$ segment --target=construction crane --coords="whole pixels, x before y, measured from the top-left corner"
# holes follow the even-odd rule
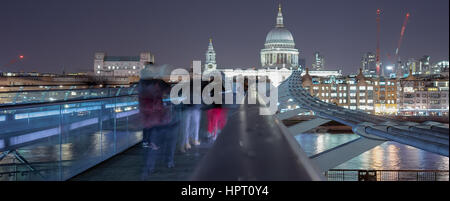
[[[399,50],[401,46],[405,31],[408,20],[410,16],[410,13],[407,13],[401,29],[400,37],[398,43],[397,47],[395,51],[394,62],[396,62],[397,65],[395,66],[397,67],[396,69],[397,73],[396,71],[398,77],[402,76],[401,67],[399,61]]]
[[[377,25],[377,41],[376,58],[376,72],[379,77],[380,75],[380,68],[381,64],[380,59],[380,18],[381,10],[379,9],[377,9],[377,19],[376,17]]]
[[[410,16],[410,15],[411,14],[407,13],[401,29],[400,39],[399,39],[397,48],[395,52],[395,59],[399,58],[398,57],[399,49],[400,49],[403,38],[405,31],[408,20]]]

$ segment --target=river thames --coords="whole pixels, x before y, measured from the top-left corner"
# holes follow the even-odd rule
[[[335,169],[359,169],[382,170],[449,170],[449,158],[425,151],[409,146],[390,141],[388,141],[334,168]],[[308,156],[314,155],[352,140],[358,138],[359,136],[355,134],[336,134],[322,133],[318,134],[302,134],[295,137]]]

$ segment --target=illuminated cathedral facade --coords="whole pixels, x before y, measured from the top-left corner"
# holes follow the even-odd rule
[[[299,53],[298,49],[295,49],[295,44],[291,33],[284,25],[284,21],[280,4],[278,9],[278,13],[275,26],[267,35],[264,47],[260,52],[261,58],[261,68],[255,68],[244,69],[238,68],[217,68],[216,58],[216,54],[213,47],[212,41],[210,38],[203,71],[206,72],[213,70],[218,70],[224,73],[226,78],[231,79],[237,75],[248,76],[266,77],[271,80],[273,85],[277,86],[291,75],[292,71],[299,69],[298,59],[299,57]]]

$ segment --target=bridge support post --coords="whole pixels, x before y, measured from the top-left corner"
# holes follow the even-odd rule
[[[343,144],[339,146],[323,152],[310,157],[319,168],[321,172],[325,172],[363,153],[383,143],[385,141],[375,140],[362,137],[357,139]]]
[[[282,113],[277,114],[276,116],[279,120],[283,120],[288,119],[295,116],[300,113],[303,112],[307,112],[307,110],[301,108],[297,108],[297,109],[292,110]]]
[[[331,121],[332,120],[324,119],[319,117],[314,119],[299,123],[293,126],[288,127],[288,130],[295,136],[322,125],[327,123]]]

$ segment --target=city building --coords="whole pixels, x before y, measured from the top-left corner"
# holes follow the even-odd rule
[[[305,69],[306,67],[306,59],[304,58],[299,58],[298,65],[299,63],[299,68],[301,69]]]
[[[431,69],[431,74],[436,74],[447,73],[447,77],[448,76],[449,68],[449,61],[440,61],[433,65],[433,67]]]
[[[276,24],[275,26],[267,35],[264,47],[261,51],[261,61],[262,67],[260,68],[253,67],[247,68],[241,68],[225,67],[218,65],[215,61],[215,55],[216,57],[211,40],[206,55],[204,71],[207,71],[209,65],[216,67],[216,69],[224,73],[227,79],[232,79],[236,76],[241,75],[243,76],[264,77],[268,78],[274,86],[277,86],[291,75],[293,70],[297,69],[302,70],[302,75],[305,74],[306,63],[304,58],[298,58],[299,54],[297,49],[295,49],[295,45],[292,34],[285,28],[282,13],[281,6],[279,6]],[[309,75],[319,77],[342,77],[342,70],[323,70],[324,61],[322,57],[320,70],[309,71]]]
[[[420,65],[418,60],[414,58],[409,58],[407,62],[406,61],[406,65],[408,69],[408,71],[411,71],[413,75],[417,74],[421,74],[419,72],[419,65]]]
[[[260,53],[261,57],[261,62],[262,68],[273,69],[279,69],[283,68],[290,69],[297,69],[299,65],[299,51],[295,47],[295,43],[293,37],[291,33],[284,25],[283,17],[281,8],[281,4],[278,10],[278,14],[276,20],[276,24],[274,28],[267,34],[265,43],[263,48]]]
[[[148,52],[144,52],[139,55],[141,56],[109,56],[103,52],[95,52],[94,67],[94,74],[97,76],[134,76],[139,76],[140,69],[141,71],[147,63],[154,63],[154,55]]]
[[[405,63],[400,60],[400,57],[399,60],[398,59],[397,64],[395,68],[396,72],[395,77],[398,78],[403,78],[408,76],[409,75],[409,71],[410,71],[407,64],[408,62]]]
[[[448,116],[449,108],[449,100],[448,96],[449,86],[448,87],[449,82],[448,77],[419,76],[413,76],[411,72],[410,75],[404,79],[400,79],[399,84],[399,109],[398,114],[404,116]]]
[[[359,74],[355,76],[337,76],[321,77],[311,76],[308,69],[302,77],[302,86],[309,91],[311,95],[316,97],[325,102],[334,104],[349,109],[361,110],[371,114],[396,114],[398,109],[397,106],[396,79],[374,78],[365,77],[361,68]]]
[[[417,74],[430,74],[430,56],[424,55],[426,56],[424,56],[420,59],[419,60],[419,70]]]
[[[240,75],[246,77],[264,77],[269,79],[274,86],[277,86],[291,75],[293,70],[301,69],[299,63],[299,53],[298,49],[295,49],[295,44],[291,33],[285,26],[281,8],[281,4],[278,9],[278,13],[276,19],[276,24],[274,28],[270,30],[266,37],[264,47],[260,52],[261,66],[260,68],[252,67],[226,67],[217,65],[215,58],[216,55],[213,48],[212,42],[211,40],[206,55],[204,71],[205,73],[210,66],[224,73],[227,79],[232,79],[236,76]]]
[[[364,75],[376,75],[376,56],[374,53],[370,52],[364,54],[361,60],[361,66]]]
[[[319,53],[321,52],[315,52],[314,55],[314,59],[312,65],[313,70],[317,71],[324,70],[325,61],[324,60],[324,56]]]
[[[310,71],[307,73],[311,76],[316,77],[325,77],[325,78],[333,76],[335,77],[339,77],[343,76],[342,71],[343,70],[321,70],[319,71]],[[306,71],[303,71],[301,74],[302,76],[306,74]]]

